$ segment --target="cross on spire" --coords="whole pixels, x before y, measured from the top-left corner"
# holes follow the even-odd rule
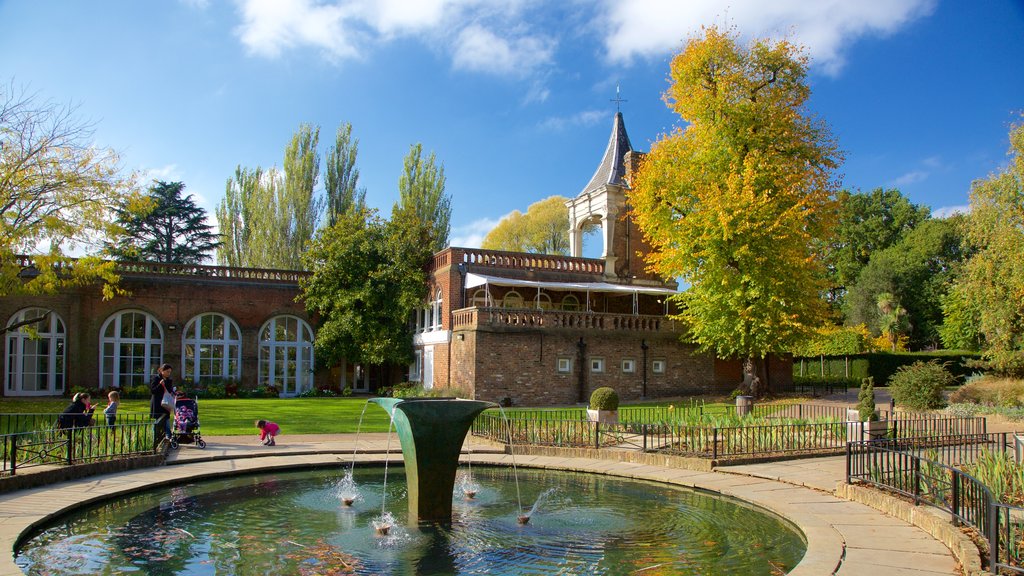
[[[620,104],[624,102],[628,102],[628,100],[620,98],[620,87],[617,83],[616,90],[616,98],[610,100],[611,102],[615,102],[616,106],[617,112],[620,112]]]

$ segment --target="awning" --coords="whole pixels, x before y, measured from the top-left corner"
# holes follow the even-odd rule
[[[532,287],[542,289],[589,292],[612,292],[628,294],[645,294],[668,295],[678,293],[674,289],[644,286],[625,285],[602,282],[553,282],[517,279],[477,274],[473,273],[467,273],[465,287],[470,288],[487,285]]]

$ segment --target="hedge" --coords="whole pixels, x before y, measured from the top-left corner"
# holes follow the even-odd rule
[[[889,378],[902,366],[909,365],[917,361],[929,361],[934,359],[949,363],[947,368],[957,379],[960,384],[970,375],[980,372],[979,368],[965,366],[965,363],[982,359],[980,354],[949,351],[936,351],[932,352],[892,353],[875,352],[844,356],[824,356],[824,374],[822,374],[822,357],[793,358],[793,377],[810,377],[840,380],[846,378],[847,364],[849,368],[849,378],[858,379],[872,376],[877,386],[887,386]],[[803,361],[803,373],[801,376],[801,361]]]

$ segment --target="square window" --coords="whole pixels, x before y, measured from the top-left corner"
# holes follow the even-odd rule
[[[565,357],[557,359],[557,373],[570,373],[572,370],[572,358]]]
[[[652,372],[660,374],[665,372],[665,360],[652,360]]]
[[[624,373],[635,373],[635,360],[631,359],[623,359],[621,365],[621,371]]]
[[[604,373],[604,358],[593,358],[590,360],[591,372],[596,373]]]

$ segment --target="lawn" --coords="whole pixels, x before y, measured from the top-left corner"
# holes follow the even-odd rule
[[[368,405],[366,398],[296,398],[292,399],[211,399],[199,401],[201,429],[204,435],[254,435],[258,432],[254,425],[256,419],[272,420],[281,426],[283,434],[312,434],[355,433],[365,408],[361,432],[386,432],[388,428],[387,412],[375,405]],[[0,413],[59,413],[70,403],[67,399],[49,399],[2,398],[0,402]],[[123,400],[119,411],[123,413],[149,413],[149,400]],[[97,407],[97,415],[106,404],[105,400]]]

